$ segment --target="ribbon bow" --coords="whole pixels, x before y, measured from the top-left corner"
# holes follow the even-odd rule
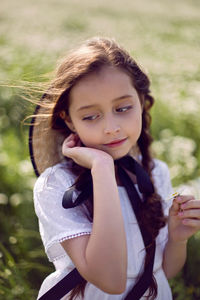
[[[150,195],[154,193],[154,188],[148,174],[138,162],[130,156],[126,156],[120,159],[115,160],[115,164],[118,168],[118,175],[120,180],[126,189],[130,199],[129,193],[132,192],[132,189],[136,190],[133,183],[128,173],[124,170],[127,170],[132,173],[136,175],[137,181],[138,186],[139,190],[143,197],[143,201],[146,201],[146,196]],[[73,186],[67,190],[64,194],[62,202],[62,206],[67,209],[68,208],[76,207],[85,201],[90,197],[91,197],[93,193],[93,189],[92,178],[90,170],[87,170],[81,175],[87,179],[83,186],[81,183],[78,187]],[[74,200],[74,195],[75,187],[79,195]],[[137,200],[138,196],[137,190],[135,194],[137,193]]]

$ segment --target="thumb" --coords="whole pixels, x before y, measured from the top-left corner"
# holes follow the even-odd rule
[[[172,204],[172,205],[170,209],[170,214],[175,215],[177,215],[178,211],[179,213],[179,208],[180,208],[178,203],[176,202],[175,197]]]

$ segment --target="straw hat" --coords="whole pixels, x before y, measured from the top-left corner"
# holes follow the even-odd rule
[[[45,169],[54,165],[64,160],[66,158],[62,154],[62,144],[67,135],[60,132],[51,128],[51,122],[50,109],[42,106],[38,105],[35,110],[34,116],[32,119],[31,124],[29,130],[29,150],[30,156],[36,176],[39,176]],[[44,93],[40,101],[41,101],[47,96]],[[44,113],[46,116],[44,119]]]

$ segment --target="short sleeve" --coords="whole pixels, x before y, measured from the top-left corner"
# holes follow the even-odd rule
[[[44,171],[37,180],[34,187],[34,201],[35,211],[39,221],[39,227],[42,240],[48,257],[51,262],[58,259],[66,254],[63,248],[60,244],[62,241],[82,235],[90,234],[92,229],[92,224],[90,220],[88,211],[85,205],[81,205],[77,207],[68,209],[64,209],[62,205],[62,199],[65,192],[73,183],[75,178],[69,171],[66,164],[62,164],[60,163]]]

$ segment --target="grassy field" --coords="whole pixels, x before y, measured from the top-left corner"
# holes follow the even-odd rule
[[[28,156],[27,129],[20,124],[24,117],[32,112],[33,107],[21,98],[26,94],[23,88],[9,88],[4,85],[24,86],[25,82],[33,83],[42,81],[51,76],[58,60],[70,49],[76,46],[89,37],[100,35],[112,37],[127,48],[149,75],[152,82],[152,90],[156,103],[152,113],[153,117],[152,130],[155,141],[153,147],[157,156],[168,163],[174,186],[184,185],[191,191],[200,197],[200,128],[199,124],[200,102],[200,2],[196,0],[141,0],[134,1],[126,0],[122,1],[88,0],[50,0],[46,1],[20,0],[16,1],[2,0],[0,7],[0,126],[0,225],[1,231],[0,254],[0,299],[15,300],[35,299],[40,285],[43,279],[52,269],[45,256],[38,232],[37,221],[32,204],[32,189],[35,179]],[[175,300],[187,300],[200,299],[200,271],[195,268],[200,262],[200,238],[198,234],[190,240],[188,260],[182,273],[171,281]]]

